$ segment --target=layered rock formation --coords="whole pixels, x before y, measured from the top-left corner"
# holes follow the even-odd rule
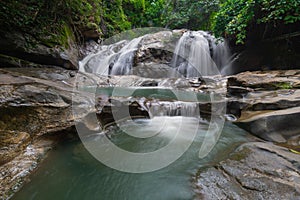
[[[0,145],[0,180],[1,184],[0,191],[2,197],[7,198],[23,184],[26,177],[38,166],[38,162],[43,158],[48,149],[52,147],[55,142],[69,133],[75,133],[74,126],[76,119],[84,117],[88,112],[95,112],[95,110],[91,110],[89,105],[94,99],[87,94],[83,93],[73,95],[74,72],[60,69],[47,69],[43,68],[27,69],[11,68],[13,69],[0,69]],[[82,105],[82,112],[78,112],[76,116],[72,112],[72,102],[76,104]]]

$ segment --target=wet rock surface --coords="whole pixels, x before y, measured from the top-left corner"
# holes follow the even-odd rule
[[[182,35],[185,31],[183,30],[180,30],[176,31],[163,31],[153,34],[148,35],[141,40],[140,47],[136,54],[135,63],[138,64],[152,63],[161,64],[168,64],[171,62],[176,44],[178,40]]]
[[[0,170],[1,172],[0,177],[0,181],[1,185],[0,190],[1,199],[8,199],[24,185],[28,181],[28,176],[37,168],[39,163],[43,160],[46,154],[52,147],[54,143],[53,139],[39,139],[34,142],[31,142],[26,148],[19,152],[19,154],[12,160],[0,166]]]
[[[224,161],[223,161],[216,166],[200,170],[198,175],[195,179],[195,190],[197,194],[197,199],[264,199],[300,199],[300,172],[299,168],[300,164],[300,156],[289,151],[288,149],[267,143],[255,142],[257,143],[248,143],[241,146]]]

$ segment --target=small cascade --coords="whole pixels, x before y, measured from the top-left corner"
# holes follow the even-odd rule
[[[135,53],[138,47],[139,43],[143,37],[139,37],[134,39],[130,41],[123,40],[117,43],[110,45],[106,45],[102,46],[98,52],[94,54],[90,54],[79,63],[79,70],[85,72],[104,75],[125,75],[130,74],[131,69],[133,62]]]
[[[230,51],[228,47],[225,42],[218,41],[215,37],[203,31],[189,31],[185,32],[178,42],[176,47],[172,61],[172,67],[177,69],[177,72],[187,77],[193,77],[204,76],[215,75],[219,74],[219,70],[227,66],[229,62]]]
[[[200,115],[199,105],[197,103],[193,102],[184,102],[180,101],[174,102],[168,102],[160,101],[156,103],[152,102],[146,106],[151,118],[153,117],[162,116],[175,116],[194,117],[199,117]]]

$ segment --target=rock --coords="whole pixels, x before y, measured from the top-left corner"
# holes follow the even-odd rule
[[[35,67],[56,67],[54,66],[47,66],[40,64],[35,63],[24,60],[14,57],[0,54],[0,69],[1,67],[5,67],[9,68],[9,67],[13,68],[18,67],[22,68]]]
[[[105,129],[109,126],[113,125],[117,122],[119,122],[130,119],[144,118],[148,118],[150,117],[148,111],[143,108],[139,102],[135,101],[124,101],[124,102],[113,99],[109,99],[109,105],[106,104],[104,105],[99,106],[99,111],[98,109],[97,117],[100,123],[102,128]]]
[[[299,88],[300,76],[300,71],[298,70],[291,70],[285,71],[275,70],[273,71],[269,71],[261,72],[263,71],[249,72],[243,72],[239,74],[228,77],[228,86],[237,86],[241,87],[268,90],[286,89]]]
[[[227,91],[227,96],[231,97],[234,96],[240,97],[244,97],[249,93],[254,91],[254,90],[250,88],[246,88],[237,86],[228,86]]]
[[[69,132],[76,133],[72,128],[79,119],[83,119],[96,111],[94,105],[93,94],[89,92],[74,90],[76,79],[81,81],[76,85],[80,88],[80,84],[91,85],[95,85],[93,75],[87,76],[81,73],[76,76],[76,77],[67,70],[51,68],[12,68],[8,69],[0,69],[0,167],[1,174],[0,177],[0,197],[9,197],[12,191],[17,191],[23,184],[26,178],[33,169],[37,167],[37,163],[42,159],[45,152],[52,146],[53,140],[47,139],[47,145],[40,145],[39,141],[46,136],[57,135],[65,135]],[[84,127],[91,128],[88,123]],[[82,123],[88,122],[83,120]]]
[[[14,193],[18,191],[28,180],[28,176],[37,168],[39,163],[42,161],[45,156],[46,152],[50,150],[53,145],[53,140],[45,139],[40,139],[32,144],[28,145],[23,151],[21,151],[19,155],[9,162],[5,164],[0,166],[0,184],[1,182],[0,190],[0,194],[2,199],[10,199]]]
[[[154,78],[156,79],[168,77],[168,75],[172,73],[172,69],[166,64],[161,64],[163,63],[158,64],[153,62],[149,62],[145,63],[138,63],[134,68],[133,66],[132,72],[134,75],[147,78]],[[161,61],[156,61],[159,62]]]
[[[101,34],[98,30],[92,29],[88,30],[86,30],[82,31],[83,37],[84,35],[85,40],[98,40],[100,38]]]
[[[169,31],[161,31],[156,33],[145,36],[142,40],[140,44],[140,46],[136,54],[135,62],[136,64],[143,63],[169,64],[171,61],[173,56],[173,52],[175,48],[177,42],[183,33],[179,31],[175,32]]]
[[[69,46],[67,49],[63,47],[50,47],[42,44],[34,38],[28,34],[16,33],[0,33],[1,37],[0,42],[0,61],[1,67],[31,67],[35,66],[39,67],[44,66],[57,66],[62,67],[68,69],[78,69],[78,50],[73,40],[69,39]]]
[[[228,101],[227,108],[227,112],[236,116],[239,119],[235,122],[241,127],[253,134],[265,140],[289,145],[294,144],[294,148],[298,149],[300,140],[296,137],[300,131],[300,126],[297,119],[300,115],[300,91],[298,88],[300,77],[300,70],[291,70],[283,71],[277,70],[279,71],[257,72],[245,72],[228,77],[227,88],[228,86],[227,95]],[[294,142],[288,142],[292,140]]]
[[[268,200],[279,199],[300,199],[300,172],[299,168],[300,162],[300,156],[289,151],[285,148],[266,143],[258,142],[248,143],[243,145],[230,155],[229,158],[223,161],[215,167],[210,167],[207,169],[201,169],[195,180],[195,191],[197,194],[197,199],[239,199],[243,200],[250,199],[264,199]]]
[[[25,132],[9,131],[5,131],[1,130],[0,133],[0,165],[2,165],[10,161],[15,157],[17,156],[26,148],[30,141],[30,136],[29,134]]]
[[[275,111],[264,111],[246,112],[242,112],[242,116],[239,119],[237,124],[246,130],[255,135],[265,140],[274,142],[283,143],[287,142],[290,138],[299,135],[300,131],[299,116],[300,118],[300,107],[295,107],[293,108],[286,109]]]

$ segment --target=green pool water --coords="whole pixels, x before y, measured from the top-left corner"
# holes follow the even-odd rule
[[[58,200],[62,199],[71,200],[82,200],[84,199],[93,200],[174,200],[193,199],[194,195],[193,188],[193,176],[200,170],[213,165],[224,159],[240,144],[248,141],[248,134],[234,125],[226,123],[221,136],[212,152],[202,160],[198,158],[199,147],[202,143],[208,124],[204,121],[200,121],[200,128],[194,141],[190,148],[178,160],[167,167],[153,172],[138,174],[126,173],[114,170],[102,164],[89,154],[80,141],[66,141],[60,144],[52,150],[36,172],[30,177],[31,181],[22,188],[12,199],[17,200]],[[171,132],[166,131],[166,136],[146,139],[138,139],[126,134],[121,130],[116,128],[111,131],[110,136],[112,142],[120,147],[129,151],[142,152],[152,151],[166,145],[172,136],[172,128],[168,129]],[[136,122],[130,122],[122,124],[122,129],[128,131],[140,131],[132,123],[142,123],[147,130],[157,129],[159,122],[153,124],[146,120],[140,120]],[[166,117],[168,120],[173,121],[175,118]],[[182,139],[184,139],[184,133],[181,133]]]
[[[98,95],[105,95],[111,97],[128,97],[139,98],[144,97],[142,98],[161,100],[170,101],[177,100],[190,102],[207,102],[211,101],[211,99],[209,95],[200,93],[196,93],[192,91],[187,91],[171,88],[148,87],[104,87],[94,88],[95,87],[90,88],[84,87],[80,89],[86,91],[88,91],[94,93],[96,93],[96,97]],[[222,96],[217,94],[213,94],[215,95],[213,96],[215,100],[221,100]]]

